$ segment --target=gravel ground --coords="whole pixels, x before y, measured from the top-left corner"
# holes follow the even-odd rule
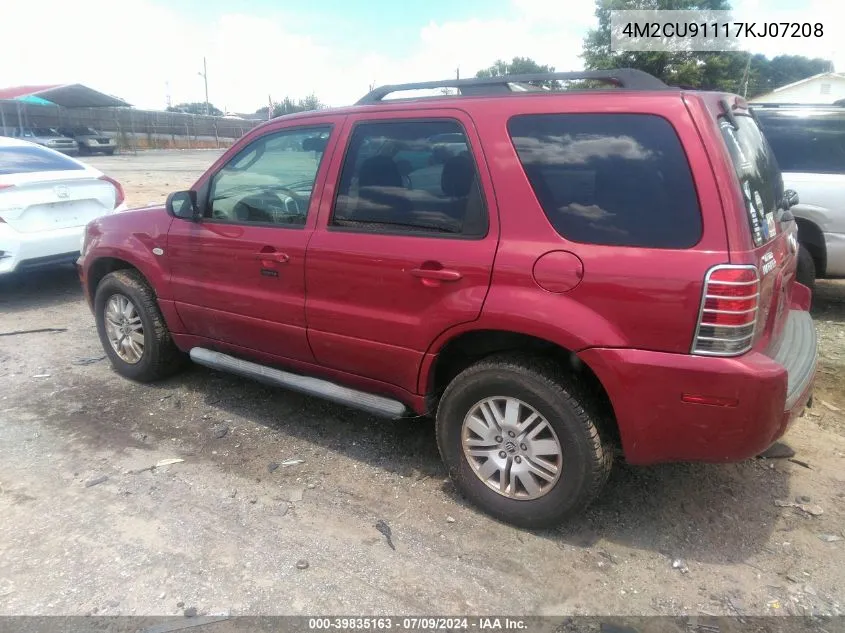
[[[429,421],[386,422],[337,406],[196,367],[157,385],[139,385],[118,377],[103,358],[93,322],[72,270],[0,279],[0,333],[47,328],[58,330],[0,337],[0,615],[180,615],[192,607],[200,614],[479,614],[756,615],[845,614],[845,282],[820,282],[813,308],[822,342],[816,403],[786,436],[802,463],[759,459],[732,465],[671,465],[649,468],[617,466],[602,497],[582,517],[557,530],[531,533],[497,523],[465,504],[445,477]],[[98,158],[90,161],[123,181],[133,204],[144,204],[191,183],[217,153],[188,151],[178,155],[152,154]],[[395,549],[374,525],[387,522]],[[802,503],[810,513],[774,501]]]

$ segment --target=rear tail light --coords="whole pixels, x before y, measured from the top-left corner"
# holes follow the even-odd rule
[[[116,191],[115,196],[115,203],[114,208],[119,207],[125,200],[125,194],[122,185],[118,181],[108,176],[104,175],[99,177],[99,179],[108,182],[113,185]]]
[[[753,343],[759,305],[759,275],[756,266],[719,265],[709,270],[706,276],[699,318],[691,352],[698,355],[719,356],[736,356],[744,353],[751,349]]]

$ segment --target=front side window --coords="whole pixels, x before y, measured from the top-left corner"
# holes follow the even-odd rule
[[[476,166],[465,133],[458,122],[444,119],[433,121],[397,121],[360,124],[354,129],[344,161],[336,204],[329,226],[371,232],[408,232],[428,234],[480,237],[486,234],[488,226],[487,215],[478,179]]]
[[[702,236],[702,223],[698,200],[689,165],[677,135],[669,122],[658,116],[642,114],[543,114],[515,116],[508,123],[508,130],[522,166],[540,204],[553,227],[564,238],[577,242],[603,245],[679,249],[693,247]]]
[[[285,131],[269,134],[256,140],[238,154],[212,178],[207,215],[210,219],[229,222],[266,224],[293,227],[305,225],[313,188],[331,130],[331,126],[320,126]]]

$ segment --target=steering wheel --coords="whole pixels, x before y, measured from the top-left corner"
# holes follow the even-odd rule
[[[278,187],[273,187],[268,191],[272,191],[274,194],[278,191],[283,193],[293,200],[296,206],[296,210],[297,214],[302,214],[302,207],[301,203],[305,204],[306,200],[292,189],[280,186]],[[283,203],[286,209],[287,209],[287,204]]]

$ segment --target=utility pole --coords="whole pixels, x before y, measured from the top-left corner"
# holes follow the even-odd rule
[[[748,59],[744,73],[743,98],[747,98],[748,84],[749,83],[750,67],[752,57],[752,53],[749,51],[748,55]]]
[[[460,80],[460,69],[458,66],[456,69],[456,80]]]
[[[168,109],[172,106],[170,84],[169,80],[165,82],[166,86],[166,103]]]
[[[203,57],[203,72],[198,72],[198,75],[202,76],[204,80],[205,88],[205,114],[209,115],[210,113],[208,93],[207,70],[206,59],[207,58]]]

